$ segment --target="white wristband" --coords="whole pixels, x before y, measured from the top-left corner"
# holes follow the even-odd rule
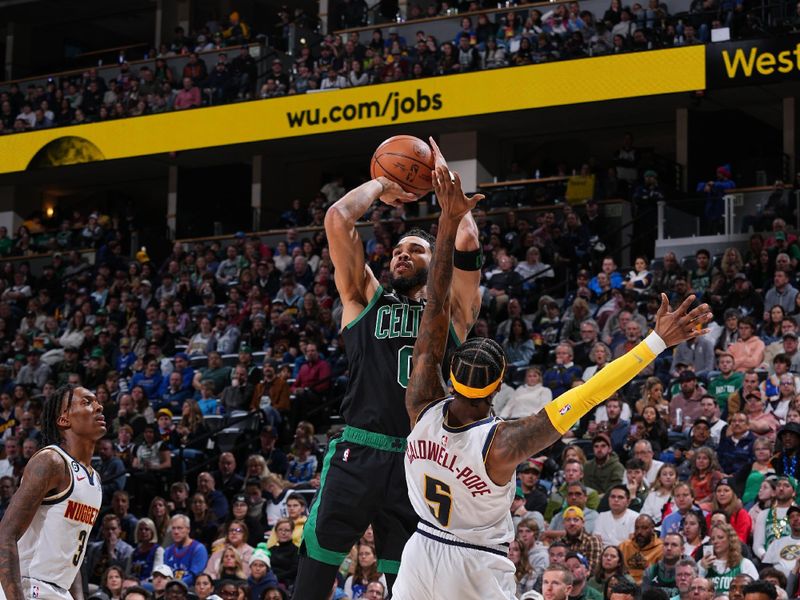
[[[647,345],[652,352],[657,356],[661,354],[667,347],[665,343],[661,337],[653,330],[644,340]]]

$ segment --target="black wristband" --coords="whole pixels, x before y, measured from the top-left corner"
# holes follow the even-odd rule
[[[483,253],[481,249],[470,251],[460,251],[456,249],[454,252],[454,267],[464,271],[477,271],[481,269],[483,265]]]

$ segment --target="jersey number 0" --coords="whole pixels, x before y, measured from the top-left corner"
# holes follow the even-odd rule
[[[401,347],[398,351],[397,380],[398,384],[403,388],[406,389],[409,382],[412,365],[413,345],[406,345]]]

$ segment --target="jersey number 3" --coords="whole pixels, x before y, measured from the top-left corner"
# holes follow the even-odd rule
[[[78,547],[76,552],[72,559],[73,565],[77,566],[80,564],[81,558],[85,546],[87,535],[87,530],[81,530],[78,536]]]
[[[443,482],[425,475],[425,498],[432,515],[444,527],[448,527],[449,523],[452,506],[452,498],[450,486]]]

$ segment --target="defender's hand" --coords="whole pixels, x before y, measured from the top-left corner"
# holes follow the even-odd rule
[[[688,340],[705,334],[710,331],[704,327],[714,317],[707,304],[702,304],[689,312],[689,308],[695,299],[695,295],[691,295],[674,311],[669,311],[669,304],[666,294],[661,293],[661,305],[656,315],[655,330],[669,348]]]
[[[465,214],[475,208],[477,203],[485,197],[481,194],[476,194],[471,197],[467,197],[462,190],[460,178],[457,173],[452,173],[445,167],[439,166],[432,173],[432,178],[437,199],[442,209],[442,217],[459,222]]]
[[[429,141],[433,156],[434,160],[434,170],[441,166],[448,170],[447,163],[441,151],[433,138],[434,137],[429,137]]]

